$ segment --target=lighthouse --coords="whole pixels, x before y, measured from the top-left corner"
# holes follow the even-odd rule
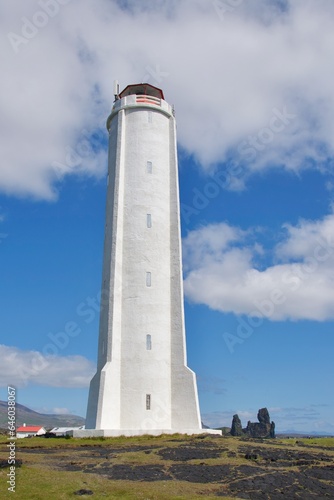
[[[106,436],[175,433],[197,434],[211,430],[202,429],[195,373],[187,366],[184,315],[176,127],[173,107],[166,102],[162,90],[149,84],[135,84],[115,93],[115,101],[106,125],[109,135],[109,149],[104,254],[102,278],[103,304],[100,315],[97,371],[90,384],[85,430],[74,432],[74,436]]]

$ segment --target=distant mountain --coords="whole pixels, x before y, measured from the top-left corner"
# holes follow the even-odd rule
[[[67,427],[76,426],[74,427],[85,425],[85,419],[82,417],[74,415],[43,414],[36,412],[21,404],[16,404],[16,408],[17,412],[16,417],[16,423],[17,427],[23,425],[24,422],[28,425],[40,425],[48,429],[55,427]],[[7,402],[3,401],[0,401],[0,428],[7,429]]]

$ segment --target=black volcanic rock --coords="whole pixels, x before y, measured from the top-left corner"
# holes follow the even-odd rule
[[[270,428],[271,428],[270,424],[258,423],[252,423],[249,421],[247,425],[246,429],[244,429],[245,434],[246,434],[253,438],[263,438],[270,437]]]
[[[261,408],[258,412],[257,417],[259,422],[253,423],[248,421],[246,428],[242,429],[241,421],[238,415],[233,416],[231,431],[231,435],[236,436],[240,436],[245,435],[254,438],[275,438],[275,423],[270,421],[270,417],[267,408]]]
[[[263,409],[259,409],[257,416],[259,423],[268,424],[270,424],[270,418],[269,413],[267,409],[268,408],[261,408]]]
[[[270,425],[270,438],[275,438],[275,424],[273,420]]]
[[[243,431],[241,421],[238,415],[236,413],[233,417],[231,429],[231,435],[234,436],[241,436],[243,435]]]

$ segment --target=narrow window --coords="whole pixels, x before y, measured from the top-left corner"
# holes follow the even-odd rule
[[[152,166],[152,161],[147,161],[147,173],[152,174],[153,167]]]
[[[103,339],[102,346],[102,353],[104,356],[105,352],[105,342]]]
[[[109,173],[107,176],[107,187],[109,184]]]
[[[150,394],[146,394],[146,410],[150,410],[151,408],[151,396]]]
[[[152,123],[152,111],[148,111],[148,122],[151,123]]]
[[[151,228],[152,226],[152,219],[151,214],[147,214],[147,228]]]
[[[146,335],[146,348],[147,350],[151,350],[152,348],[152,340],[151,335],[147,334],[149,335]]]
[[[146,275],[146,285],[147,287],[151,287],[151,272],[147,272]]]

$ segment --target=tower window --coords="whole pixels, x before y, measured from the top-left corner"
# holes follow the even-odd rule
[[[151,396],[150,394],[146,394],[146,410],[150,410],[151,408]]]
[[[151,272],[147,272],[146,275],[146,285],[147,287],[151,287]]]
[[[152,165],[152,161],[147,161],[147,173],[152,174],[153,167]]]
[[[147,214],[147,228],[151,228],[152,226],[152,219],[151,214]]]
[[[152,340],[151,335],[147,334],[149,335],[146,335],[146,348],[147,350],[151,350],[152,348]]]

